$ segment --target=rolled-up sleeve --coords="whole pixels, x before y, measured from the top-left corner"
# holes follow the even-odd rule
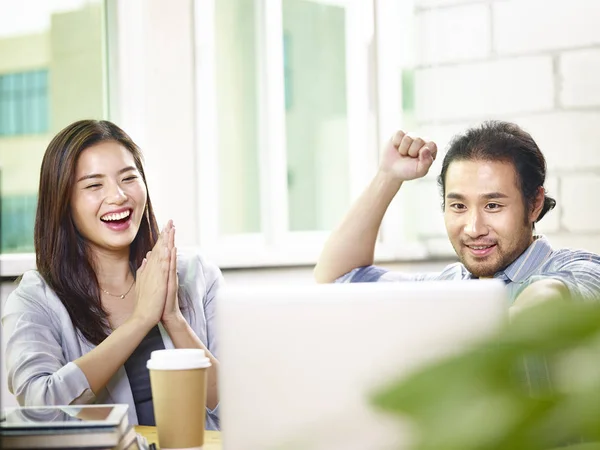
[[[369,266],[359,267],[354,269],[335,280],[335,283],[355,283],[372,282],[376,282],[380,281],[381,277],[389,272],[381,267],[371,265]]]
[[[357,283],[380,282],[404,282],[425,281],[463,279],[467,278],[469,274],[461,264],[453,263],[444,268],[442,272],[418,273],[411,273],[407,272],[391,271],[381,267],[373,265],[365,266],[356,268],[336,279],[334,283]]]
[[[547,279],[554,279],[560,281],[568,288],[571,298],[577,301],[582,301],[586,302],[595,301],[600,301],[600,256],[595,254],[583,251],[565,251],[560,253],[552,259],[551,263],[542,269],[539,274],[532,275],[519,289],[519,293],[526,287],[537,281]]]
[[[9,295],[3,308],[2,323],[6,349],[5,360],[9,391],[15,395],[19,404],[26,406],[81,404],[94,402],[95,397],[83,372],[75,363],[67,361],[61,346],[61,334],[60,325],[56,325],[50,312],[44,307],[44,300],[23,288],[18,288]],[[44,294],[40,290],[41,298]]]

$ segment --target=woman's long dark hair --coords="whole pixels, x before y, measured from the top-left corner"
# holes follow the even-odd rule
[[[72,218],[70,203],[78,158],[85,149],[104,141],[116,141],[132,153],[137,170],[148,188],[143,167],[143,157],[139,148],[123,130],[109,121],[83,120],[67,126],[52,139],[44,155],[41,167],[37,209],[34,231],[37,270],[63,303],[74,325],[80,334],[91,343],[97,345],[109,335],[107,315],[101,304],[99,284],[94,269],[89,244],[76,228]],[[159,231],[149,194],[138,232],[130,247],[130,266],[134,276],[147,252],[152,249],[157,240]]]

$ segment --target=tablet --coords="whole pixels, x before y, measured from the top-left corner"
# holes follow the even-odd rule
[[[77,405],[30,407],[12,407],[4,408],[0,421],[0,429],[55,428],[78,428],[101,427],[118,427],[127,416],[128,404],[112,404],[110,405]]]

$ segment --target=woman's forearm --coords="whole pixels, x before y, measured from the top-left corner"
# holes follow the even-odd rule
[[[92,350],[74,361],[84,373],[93,392],[97,395],[99,391],[105,387],[108,382],[126,361],[149,332],[152,326],[137,318],[132,317],[111,333],[105,340]]]

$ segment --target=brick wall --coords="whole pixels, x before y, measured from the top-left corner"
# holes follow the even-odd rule
[[[538,224],[537,230],[547,235],[555,246],[578,247],[600,252],[600,202],[597,195],[600,190],[600,26],[600,0],[414,0],[414,105],[412,126],[415,131],[436,140],[443,151],[452,135],[489,117],[514,121],[530,132],[545,154],[548,164],[547,190],[557,199],[557,207]],[[451,249],[444,239],[445,233],[435,178],[439,172],[443,156],[441,152],[428,178],[406,185],[401,195],[408,200],[405,207],[419,225],[415,235],[438,253]]]

